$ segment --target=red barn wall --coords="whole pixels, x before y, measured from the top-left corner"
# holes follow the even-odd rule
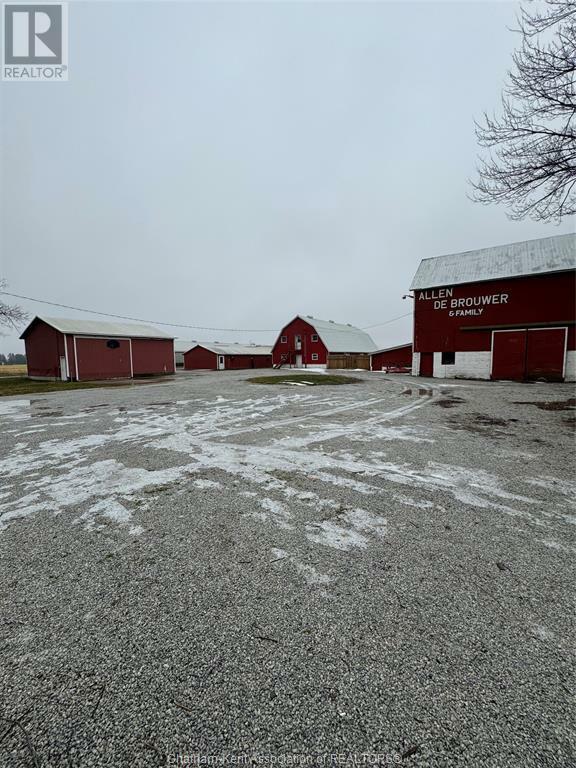
[[[415,317],[414,352],[471,351],[489,351],[491,347],[491,328],[499,326],[543,323],[551,325],[561,325],[573,320],[576,312],[576,281],[574,272],[569,272],[436,288],[425,291],[415,290]],[[569,329],[568,348],[575,349],[575,335],[573,326]],[[489,330],[476,331],[462,329],[488,325]],[[460,301],[465,306],[452,306]],[[498,303],[491,303],[496,295]]]
[[[272,350],[272,360],[274,365],[282,363],[285,354],[287,364],[295,364],[297,354],[302,354],[302,365],[326,365],[328,352],[318,335],[318,342],[313,342],[311,337],[317,333],[312,325],[301,318],[297,318],[283,328]],[[302,338],[302,350],[297,352],[295,338],[299,334]],[[280,342],[283,335],[288,337],[286,343]],[[312,354],[318,354],[318,360],[312,360]]]
[[[174,351],[173,341],[170,339],[150,339],[132,338],[132,358],[133,372],[134,376],[143,375],[147,375],[170,374],[175,372]]]
[[[407,345],[396,349],[383,351],[372,355],[371,359],[372,363],[372,370],[377,371],[391,367],[411,367],[412,363],[412,345]]]
[[[184,354],[184,366],[185,370],[217,370],[217,355],[213,352],[202,347],[196,347]]]
[[[522,379],[534,377],[539,370],[543,378],[558,379],[558,361],[555,353],[553,364],[548,365],[541,344],[535,345],[534,327],[559,327],[566,330],[567,352],[562,360],[566,378],[572,380],[576,374],[576,336],[574,322],[576,311],[576,273],[573,271],[467,284],[415,291],[413,373],[438,377],[503,378],[507,368],[503,365],[502,338],[498,337],[499,350],[496,370],[494,370],[494,339],[500,330],[527,329],[526,349],[541,349],[532,355],[529,366],[525,360],[521,374],[516,372],[515,377]],[[449,356],[441,353],[456,353],[452,362]]]
[[[272,367],[272,355],[255,355],[243,354],[241,355],[225,355],[225,368],[232,370],[259,368],[268,368]]]
[[[268,368],[272,366],[272,355],[260,355],[240,354],[236,355],[224,354],[225,362],[224,370],[235,370],[255,368]],[[184,354],[184,366],[186,370],[217,370],[217,363],[218,355],[215,353],[202,347],[197,347]]]
[[[65,356],[63,334],[39,320],[32,328],[25,339],[25,346],[27,362],[28,375],[33,377],[60,378],[60,356]]]

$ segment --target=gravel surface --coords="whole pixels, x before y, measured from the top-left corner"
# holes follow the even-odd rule
[[[0,763],[2,767],[207,765],[290,765],[547,766],[576,766],[574,747],[574,488],[574,388],[568,385],[439,381],[354,372],[361,382],[340,388],[249,385],[247,372],[180,374],[174,381],[135,387],[89,390],[0,400]]]

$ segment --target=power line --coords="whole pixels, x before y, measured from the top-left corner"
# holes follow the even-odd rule
[[[278,329],[251,329],[229,328],[210,327],[172,323],[126,316],[87,309],[50,301],[38,299],[4,291],[0,291],[1,294],[25,300],[73,310],[103,316],[145,323],[152,323],[156,325],[162,325],[199,330],[234,332],[256,332],[277,333]]]
[[[401,315],[383,322],[364,327],[362,327],[362,330],[367,330],[373,328],[380,327],[384,325],[388,324],[405,317],[412,315],[412,311],[410,311]]]
[[[5,291],[0,291],[0,294],[28,301],[35,302],[86,313],[113,318],[173,327],[209,331],[239,332],[254,333],[258,332],[267,333],[277,333],[279,328],[271,329],[253,329],[212,327],[182,324],[173,323],[155,320],[145,319],[98,311],[46,300],[42,300],[26,296]],[[373,325],[362,327],[361,330],[367,330],[383,326],[413,314],[411,311],[401,315]]]

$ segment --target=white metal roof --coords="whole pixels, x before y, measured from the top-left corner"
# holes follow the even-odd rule
[[[225,343],[215,342],[211,343],[205,342],[198,342],[192,345],[192,348],[198,346],[218,354],[225,355],[271,355],[272,349],[270,346],[258,345],[249,345],[237,343]]]
[[[342,324],[323,320],[310,316],[304,316],[300,315],[298,317],[313,326],[321,340],[329,352],[338,353],[370,353],[376,351],[376,345],[370,336],[364,331],[349,324]]]
[[[119,337],[144,338],[157,338],[172,339],[172,336],[151,326],[121,322],[113,322],[65,318],[59,317],[37,316],[27,327],[20,338],[24,338],[33,323],[37,320],[41,320],[62,333],[68,334]]]
[[[450,285],[477,282],[570,270],[576,268],[576,234],[566,234],[442,256],[422,260],[411,285],[411,289],[424,289]]]
[[[196,341],[192,340],[174,339],[174,349],[176,354],[184,354],[199,343]]]
[[[375,354],[383,353],[405,348],[409,347],[412,348],[412,342],[407,342],[407,343],[394,346],[386,348],[376,350],[374,353]]]

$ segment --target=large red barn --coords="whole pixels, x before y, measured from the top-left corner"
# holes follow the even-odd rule
[[[46,317],[35,317],[20,337],[25,341],[27,364],[29,377],[42,379],[81,380],[111,379],[153,375],[170,374],[175,371],[173,338],[153,327],[135,324]]]
[[[331,368],[370,368],[370,354],[376,350],[376,346],[370,336],[364,331],[349,324],[343,324],[318,319],[308,315],[296,317],[283,327],[272,349],[273,366]]]
[[[422,260],[411,287],[414,292],[414,337],[413,374],[422,376],[520,380],[576,380],[575,298],[576,294],[576,236],[569,234]]]
[[[210,343],[198,342],[190,349],[184,353],[184,370],[233,370],[257,368],[268,368],[272,367],[271,347],[267,346],[253,345],[246,345],[235,343],[226,344],[218,342]]]

